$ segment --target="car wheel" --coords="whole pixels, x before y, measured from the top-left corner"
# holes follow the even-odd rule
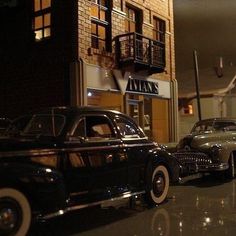
[[[169,174],[167,168],[163,165],[158,165],[153,168],[152,169],[151,174],[148,174],[146,195],[146,199],[148,204],[153,205],[161,204],[166,198],[168,192],[169,186]]]
[[[230,179],[236,178],[235,177],[235,164],[233,152],[231,154],[228,163],[229,161],[229,167],[226,171],[226,177]]]
[[[26,235],[29,229],[31,222],[31,208],[29,202],[25,196],[24,194],[17,190],[12,188],[3,188],[1,189],[0,190],[0,235],[6,236],[9,235],[21,236]]]

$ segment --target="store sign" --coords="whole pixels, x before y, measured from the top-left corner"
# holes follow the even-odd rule
[[[150,81],[146,80],[142,80],[138,79],[130,78],[127,86],[126,91],[133,92],[143,93],[148,94],[155,95],[159,95],[159,86],[158,82]]]

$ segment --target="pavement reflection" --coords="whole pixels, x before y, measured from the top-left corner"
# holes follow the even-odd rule
[[[179,185],[171,186],[170,189],[167,202],[159,206],[150,209],[142,203],[138,202],[134,207],[130,208],[125,205],[119,209],[111,208],[102,209],[98,208],[89,209],[59,218],[43,225],[38,225],[32,229],[31,235],[63,235],[74,236],[78,235],[83,236],[98,236],[102,235],[111,236],[165,236],[172,235],[181,236],[186,235],[191,236],[198,235],[234,235],[236,231],[236,180],[229,182],[225,182],[225,180],[216,179],[212,176],[207,176],[203,178],[191,180]]]

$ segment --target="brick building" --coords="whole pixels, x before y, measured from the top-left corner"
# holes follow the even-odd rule
[[[12,117],[36,108],[48,106],[63,105],[92,105],[115,109],[122,111],[133,117],[143,128],[148,135],[157,141],[162,142],[176,141],[177,137],[177,84],[175,77],[173,13],[173,5],[172,0],[65,0],[53,0],[11,0],[11,4],[0,6],[0,24],[2,31],[0,38],[0,114]]]

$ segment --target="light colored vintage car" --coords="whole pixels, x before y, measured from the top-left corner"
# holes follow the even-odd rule
[[[214,118],[202,120],[196,123],[192,129],[190,134],[181,139],[178,144],[176,148],[177,150],[174,154],[183,166],[183,175],[187,175],[196,173],[205,172],[214,173],[219,172],[224,173],[226,177],[231,179],[235,177],[236,149],[236,119],[226,118]]]

